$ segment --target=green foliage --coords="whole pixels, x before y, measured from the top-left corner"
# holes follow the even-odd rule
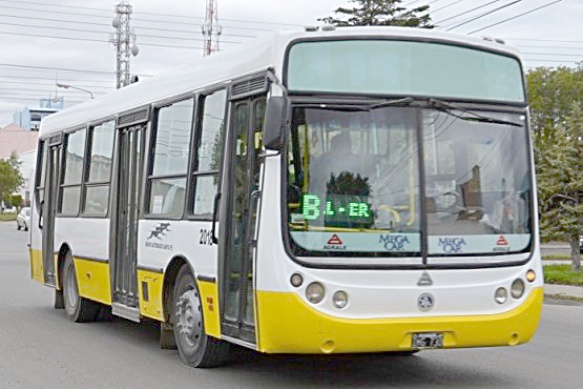
[[[17,207],[20,208],[22,204],[23,200],[22,195],[18,194],[10,196],[10,201],[12,204],[12,205]]]
[[[380,25],[385,26],[389,25],[396,26],[419,27],[432,28],[430,17],[428,13],[422,14],[428,11],[429,6],[425,5],[408,10],[400,4],[403,0],[348,0],[357,5],[351,8],[339,7],[333,12],[340,17],[338,18],[330,16],[317,20],[338,26],[367,26]]]
[[[573,271],[569,265],[545,265],[543,269],[544,273],[545,282],[550,284],[573,285],[579,285],[583,286],[583,272],[579,272]]]
[[[534,129],[535,159],[537,171],[539,201],[541,216],[541,237],[544,241],[561,240],[569,242],[572,247],[577,247],[579,236],[583,231],[583,111],[581,105],[583,94],[583,67],[579,66],[575,68],[538,68],[530,72],[527,76],[531,114],[531,122]],[[573,269],[580,269],[580,255],[577,249],[572,249]]]
[[[0,200],[4,200],[6,202],[11,202],[10,196],[20,188],[24,181],[19,169],[21,163],[18,160],[17,156],[14,152],[9,159],[5,160],[0,159]]]
[[[17,217],[17,213],[15,212],[11,212],[13,213],[0,213],[0,222],[15,221]]]

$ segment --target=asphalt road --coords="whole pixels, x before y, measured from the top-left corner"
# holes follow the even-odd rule
[[[63,312],[52,309],[52,291],[30,279],[26,246],[27,232],[16,231],[15,223],[0,223],[0,389],[39,388],[206,388],[314,388],[325,387],[348,388],[446,388],[581,388],[583,373],[583,306],[545,305],[539,331],[532,343],[514,348],[426,351],[410,357],[399,357],[384,355],[322,357],[266,356],[241,350],[233,363],[217,369],[201,370],[189,368],[181,363],[176,351],[159,349],[157,327],[154,323],[136,324],[122,320],[77,324],[67,321]]]

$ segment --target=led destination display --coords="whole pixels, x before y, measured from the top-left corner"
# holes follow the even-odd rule
[[[366,196],[329,194],[324,198],[311,194],[304,194],[302,198],[302,212],[304,219],[312,224],[319,224],[321,220],[325,226],[350,227],[370,227],[374,223],[373,218],[373,212],[370,204],[365,201]]]

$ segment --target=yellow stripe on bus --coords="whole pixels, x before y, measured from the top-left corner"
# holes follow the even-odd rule
[[[88,299],[102,303],[110,306],[112,301],[111,294],[109,263],[79,258],[74,258],[78,287],[79,295]]]
[[[221,337],[219,308],[218,287],[215,282],[202,281],[198,280],[198,285],[201,296],[201,302],[203,309],[203,314],[206,334],[217,338]]]
[[[486,315],[439,317],[421,317],[390,319],[346,319],[334,317],[320,313],[303,301],[295,293],[289,293],[258,291],[259,318],[258,322],[259,338],[258,350],[268,353],[338,353],[404,351],[411,350],[413,334],[421,332],[436,332],[443,333],[443,348],[452,348],[515,345],[529,341],[535,332],[540,318],[543,296],[542,288],[536,288],[522,305],[513,310],[502,314]]]
[[[31,278],[40,283],[44,285],[44,272],[42,250],[30,249],[29,252],[30,262]]]
[[[137,273],[140,310],[141,315],[147,317],[161,321],[164,321],[163,306],[163,283],[164,277],[163,273],[149,271],[139,269]],[[147,297],[145,293],[144,287],[147,287]]]

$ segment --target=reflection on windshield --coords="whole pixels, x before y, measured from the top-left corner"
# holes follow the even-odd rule
[[[290,233],[294,247],[305,255],[309,251],[327,252],[410,253],[419,251],[419,215],[417,149],[415,113],[414,109],[390,107],[360,112],[332,109],[302,108],[295,109],[288,153],[288,209]]]
[[[400,107],[384,107],[362,111],[337,108],[317,108],[312,106],[294,108],[287,158],[287,179],[288,229],[294,254],[301,256],[337,256],[341,255],[376,256],[419,256],[421,251],[421,219],[426,218],[428,256],[478,255],[522,252],[530,246],[532,198],[525,118],[517,113],[476,112],[490,120],[466,121],[462,111]],[[422,198],[426,215],[421,214],[420,175],[417,133],[420,126],[423,137],[423,172],[425,179],[425,192]]]
[[[515,114],[487,114],[501,123],[471,122],[460,120],[459,113],[453,115],[435,110],[423,110],[423,129],[425,164],[427,217],[429,238],[429,254],[469,254],[519,251],[525,249],[530,241],[530,175],[526,131],[510,123],[524,123],[524,119]]]

